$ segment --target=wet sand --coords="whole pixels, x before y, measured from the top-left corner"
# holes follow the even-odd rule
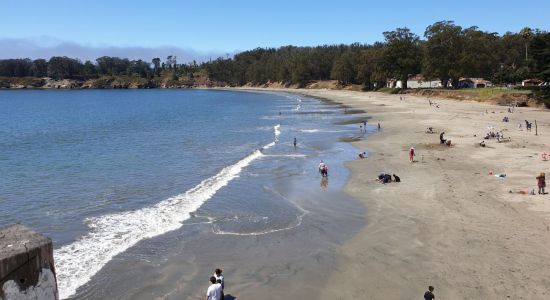
[[[550,299],[550,195],[528,195],[531,190],[536,188],[536,176],[541,172],[550,173],[550,161],[541,161],[541,152],[550,152],[550,116],[548,111],[534,108],[516,108],[514,113],[508,113],[506,107],[470,102],[435,99],[439,107],[429,105],[426,98],[407,96],[405,101],[399,101],[399,95],[322,90],[296,90],[297,93],[334,100],[355,109],[365,109],[372,118],[367,122],[374,127],[380,121],[383,130],[365,140],[353,142],[354,147],[368,150],[368,159],[351,161],[347,165],[353,173],[344,190],[367,206],[367,225],[339,250],[336,265],[321,293],[321,299],[420,299],[429,284],[435,286],[436,299]],[[490,125],[512,138],[510,142],[499,143],[496,139],[485,140],[487,147],[478,146]],[[374,180],[380,172],[396,173],[403,182],[383,185]],[[451,148],[439,145],[440,131],[446,132],[445,137],[454,143]],[[413,164],[408,161],[408,148],[415,146],[417,155]],[[531,133],[525,130],[525,119],[534,123]],[[437,134],[426,134],[425,129],[433,126]],[[498,178],[488,173],[506,173],[506,178]],[[538,122],[538,136],[535,136],[534,119]],[[509,123],[501,122],[504,116],[511,118]],[[518,122],[522,123],[523,130],[518,130]]]

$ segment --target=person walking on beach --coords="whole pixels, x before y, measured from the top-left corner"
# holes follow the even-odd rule
[[[409,158],[410,162],[414,162],[415,150],[413,146],[412,145],[409,151]]]
[[[435,297],[433,293],[434,289],[434,287],[433,286],[429,286],[428,289],[429,290],[425,292],[424,297],[425,300],[431,300],[435,299]]]
[[[208,288],[206,294],[206,300],[221,300],[222,290],[221,284],[217,283],[217,281],[216,277],[212,276],[210,278],[211,285]]]
[[[546,173],[542,172],[536,177],[537,181],[538,189],[538,194],[545,194],[545,188],[546,184],[545,179],[545,174]]]
[[[381,126],[379,122],[378,124],[378,131],[382,130],[381,129]]]

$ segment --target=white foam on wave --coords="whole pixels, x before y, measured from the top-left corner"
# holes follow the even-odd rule
[[[182,194],[172,197],[152,206],[133,211],[111,214],[87,219],[86,222],[91,231],[77,241],[54,250],[54,256],[56,263],[58,291],[60,299],[64,299],[73,295],[79,287],[86,283],[98,272],[115,256],[123,252],[142,240],[160,235],[177,229],[183,226],[182,222],[190,218],[191,214],[199,208],[217,192],[240,174],[243,169],[253,161],[264,156],[260,150],[256,150],[236,163],[226,167],[214,176],[206,179],[191,189]],[[275,141],[263,146],[262,149],[268,149],[275,145],[281,132],[279,123],[273,127],[275,137]]]
[[[301,104],[298,104],[296,108],[293,110],[298,111],[301,109]]]
[[[299,132],[312,133],[318,132],[321,130],[317,129],[303,129],[298,131],[301,131]]]
[[[142,240],[160,235],[177,229],[182,226],[182,222],[190,218],[190,213],[194,212],[223,187],[227,185],[231,180],[238,177],[240,172],[253,161],[264,155],[258,149],[236,163],[226,167],[217,174],[203,181],[193,188],[184,193],[165,200],[153,206],[132,211],[106,215],[85,220],[92,231],[76,241],[53,251],[56,263],[58,289],[60,298],[63,299],[75,294],[76,290],[85,283],[115,256],[123,252]]]
[[[266,150],[272,147],[277,143],[274,142],[272,142],[262,147],[262,149]]]
[[[281,126],[279,125],[281,124],[278,124],[274,126],[274,132],[276,141],[278,141],[278,138],[281,133],[281,131],[279,130]]]

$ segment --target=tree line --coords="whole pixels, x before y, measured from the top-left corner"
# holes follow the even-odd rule
[[[156,77],[169,75],[176,79],[180,76],[192,77],[195,72],[204,71],[212,81],[227,85],[261,84],[276,82],[303,85],[315,80],[337,80],[342,84],[361,84],[366,89],[384,86],[387,79],[401,80],[406,88],[407,77],[421,73],[424,78],[441,80],[443,86],[451,85],[456,88],[460,77],[484,78],[500,84],[515,83],[528,78],[537,78],[550,82],[550,33],[542,30],[525,28],[516,33],[508,32],[502,35],[481,30],[477,27],[463,28],[452,21],[440,21],[427,27],[422,38],[404,27],[383,33],[384,40],[373,44],[327,45],[312,47],[285,46],[278,48],[259,48],[239,53],[231,58],[223,58],[201,63],[178,64],[176,57],[172,55],[163,60],[154,57],[150,62],[105,56],[98,58],[94,62],[56,56],[49,59],[0,59],[0,76],[13,77],[50,77],[56,79],[84,79],[105,76],[132,76],[150,79]]]
[[[87,79],[96,78],[102,76],[130,76],[150,79],[159,76],[164,72],[168,72],[175,77],[192,74],[198,70],[200,66],[194,61],[188,64],[178,64],[176,56],[169,55],[163,63],[160,58],[153,58],[150,63],[142,60],[131,60],[124,58],[104,56],[96,59],[94,64],[88,60],[83,63],[79,59],[62,56],[56,56],[52,57],[48,60],[42,59],[6,59],[0,60],[0,76],[9,77],[49,77],[55,79]]]
[[[439,79],[444,87],[449,83],[456,88],[460,77],[486,78],[500,84],[515,83],[528,78],[538,78],[550,82],[550,32],[525,28],[517,33],[508,32],[502,35],[481,30],[477,27],[462,28],[451,21],[440,21],[427,27],[422,39],[407,28],[398,28],[392,31],[384,32],[384,41],[371,44],[329,45],[314,47],[302,47],[288,46],[277,48],[260,48],[240,53],[229,59],[220,58],[204,65],[210,79],[234,85],[242,85],[246,83],[263,84],[270,81],[303,85],[312,80],[337,80],[343,84],[361,84],[368,89],[377,86],[384,86],[387,79],[391,78],[401,80],[406,88],[406,81],[410,75],[422,74],[425,79]]]

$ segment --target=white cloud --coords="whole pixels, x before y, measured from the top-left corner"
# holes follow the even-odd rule
[[[37,38],[0,38],[0,59],[15,58],[29,58],[33,59],[42,58],[48,59],[53,56],[65,56],[73,58],[78,58],[83,61],[88,60],[95,61],[96,58],[103,56],[117,56],[122,58],[137,59],[141,59],[148,61],[155,57],[159,57],[162,61],[169,55],[176,55],[179,63],[187,63],[195,60],[198,62],[206,61],[228,55],[232,56],[235,53],[207,52],[198,51],[188,48],[182,48],[171,46],[149,47],[133,46],[125,47],[103,46],[89,46],[48,37],[41,37]]]

